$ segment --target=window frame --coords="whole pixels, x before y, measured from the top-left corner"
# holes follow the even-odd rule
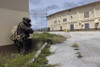
[[[57,20],[56,21],[55,19],[54,24],[57,24]]]
[[[89,18],[89,12],[84,12],[84,18]]]

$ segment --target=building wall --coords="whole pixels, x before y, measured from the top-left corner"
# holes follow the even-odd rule
[[[68,10],[67,13],[67,17],[68,21],[67,22],[77,21],[79,17],[77,13],[77,9],[70,9],[72,10]]]
[[[89,26],[89,29],[96,29],[96,28],[100,29],[100,1],[95,3],[94,3],[82,6],[74,8],[59,12],[47,17],[48,23],[48,28],[49,27],[53,26],[54,25],[56,26],[53,27],[56,27],[55,30],[60,30],[60,27],[61,25],[63,30],[67,29],[71,29],[70,28],[73,23],[74,27],[74,30],[79,30],[77,29],[81,30],[87,28],[85,26],[88,22]],[[87,13],[85,12],[89,12],[89,17],[85,18],[84,17],[84,13]],[[55,20],[58,20],[56,21],[60,20],[61,22],[60,24],[59,22],[59,26],[57,21],[57,24],[54,24],[54,19]],[[65,18],[67,18],[67,21],[65,22],[63,22],[64,17]],[[97,23],[97,27],[96,25]],[[49,19],[50,18],[52,19]],[[51,26],[50,26],[49,25],[51,25]]]
[[[96,9],[95,13],[96,11],[96,16],[99,21],[100,21],[100,8],[100,3],[96,3],[98,4],[95,4],[95,11]],[[98,28],[100,28],[100,22],[99,23]]]
[[[94,7],[92,3],[91,5],[89,5],[78,8],[79,9],[80,19],[81,20],[92,18],[94,18],[94,9],[93,11]],[[84,18],[84,12],[89,12],[89,18]]]
[[[96,9],[95,13],[96,11],[96,17],[100,17],[100,3],[96,3],[95,6],[95,11]]]
[[[0,46],[12,44],[14,43],[10,40],[10,32],[13,26],[14,26],[20,22],[21,22],[23,17],[29,17],[29,14],[28,9],[29,11],[28,4],[28,0],[0,0]]]

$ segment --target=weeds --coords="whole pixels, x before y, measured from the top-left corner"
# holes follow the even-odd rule
[[[84,57],[82,56],[80,52],[77,57],[80,58]]]
[[[72,47],[79,47],[77,43],[76,45],[75,42],[73,46],[72,44]]]
[[[75,48],[74,50],[79,50],[79,48]]]
[[[15,58],[11,59],[8,63],[3,66],[6,67],[21,67],[23,65],[33,57],[36,52],[36,51],[33,52],[26,55],[22,55],[18,56]]]
[[[54,34],[50,34],[46,32],[42,33],[35,33],[31,35],[33,43],[33,48],[37,50],[41,47],[44,42],[46,42],[50,44],[60,43],[64,41],[66,38],[62,36]]]
[[[80,52],[75,53],[79,55],[76,57],[81,58],[83,57]]]
[[[75,44],[75,43],[71,46],[76,48],[73,50],[79,50],[79,48],[78,44]],[[83,57],[80,52],[75,53],[79,55],[76,57],[81,58]]]
[[[49,51],[49,45],[48,45],[41,51],[40,55],[36,58],[34,62],[27,65],[27,67],[53,67],[53,65],[48,65],[47,62],[48,64],[48,59],[47,61],[46,56],[51,55],[49,54],[53,54]]]

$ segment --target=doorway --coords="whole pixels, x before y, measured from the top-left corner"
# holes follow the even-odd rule
[[[95,28],[97,31],[99,24],[99,23],[95,23]]]
[[[85,30],[89,30],[89,23],[86,23],[85,26]]]
[[[48,28],[48,31],[50,31],[50,28]]]
[[[60,31],[62,31],[62,26],[60,26]]]
[[[70,30],[73,31],[74,31],[74,24],[71,24],[70,26]]]

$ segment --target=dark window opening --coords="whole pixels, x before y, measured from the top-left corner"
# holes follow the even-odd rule
[[[73,16],[71,16],[71,19],[73,19]]]
[[[68,19],[63,19],[63,22],[66,22],[67,20]]]

